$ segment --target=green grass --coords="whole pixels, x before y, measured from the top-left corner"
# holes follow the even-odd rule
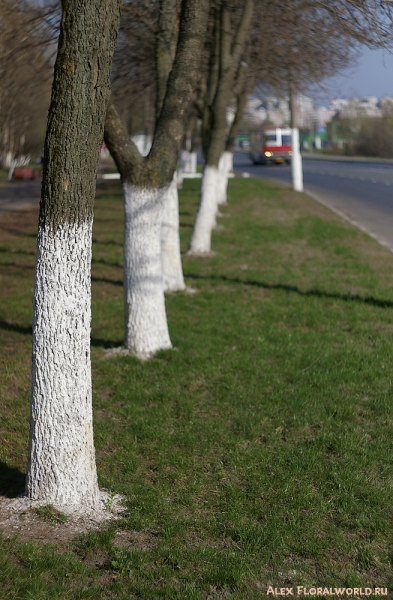
[[[67,522],[68,518],[65,514],[58,510],[52,505],[48,504],[49,505],[44,505],[34,509],[35,514],[41,519],[53,525],[58,524],[63,524]]]
[[[1,588],[5,599],[139,599],[148,600],[253,599],[264,597],[268,586],[393,587],[392,506],[393,445],[392,410],[393,255],[309,199],[271,182],[235,179],[230,182],[228,205],[213,238],[214,256],[206,258],[184,257],[183,263],[187,284],[198,291],[194,296],[182,293],[167,295],[167,312],[174,350],[162,352],[146,363],[125,355],[102,360],[108,348],[121,345],[123,335],[122,244],[122,208],[120,187],[108,183],[97,196],[94,236],[92,349],[96,454],[100,485],[126,497],[129,517],[63,545],[42,544],[4,535],[0,542]],[[0,481],[3,492],[12,496],[23,489],[28,431],[31,300],[35,243],[33,214],[29,211],[2,220],[0,299],[2,398]],[[182,248],[186,249],[197,204],[199,182],[186,179],[181,195]]]
[[[4,168],[0,168],[0,183],[3,182],[7,181],[8,173],[9,170]]]

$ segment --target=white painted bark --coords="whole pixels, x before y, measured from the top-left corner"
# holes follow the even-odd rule
[[[228,173],[231,171],[233,164],[233,153],[231,152],[225,151],[223,154],[224,157],[224,161],[225,169]]]
[[[201,184],[200,201],[193,232],[188,253],[191,254],[208,254],[211,250],[211,232],[215,225],[215,218],[217,210],[217,190],[218,168],[207,165],[204,170]]]
[[[188,159],[185,170],[187,172],[195,174],[197,171],[197,152],[193,151],[195,152],[189,152]]]
[[[147,156],[149,153],[152,146],[153,139],[152,135],[141,134],[137,135],[131,136],[131,140],[134,142],[142,156]]]
[[[302,159],[300,151],[299,138],[299,132],[298,128],[292,128],[292,151],[293,153],[291,162],[292,180],[292,186],[295,191],[303,192],[303,180]]]
[[[91,293],[90,284],[92,222],[81,225],[64,225],[55,232],[39,230],[38,235],[34,306],[32,379],[31,428],[26,487],[26,496],[33,500],[45,501],[54,505],[95,506],[99,501],[93,438],[90,352]]]
[[[142,358],[151,356],[160,349],[171,348],[166,316],[161,261],[161,231],[163,198],[169,188],[153,189],[147,189],[132,185],[126,182],[123,186],[125,214],[124,271],[125,317],[125,347],[129,350]]]
[[[217,203],[218,205],[227,203],[227,190],[229,173],[233,170],[233,153],[225,151],[222,154],[220,158],[218,170],[217,193]]]
[[[177,183],[177,178],[175,172],[172,182],[164,199],[163,208],[163,214],[161,230],[161,249],[162,271],[164,291],[180,291],[185,289],[181,259],[179,229],[179,209]]]
[[[185,171],[188,159],[189,151],[185,149],[182,149],[180,153],[180,162],[179,166],[177,170],[177,185],[178,189],[181,189],[183,184],[183,174]]]
[[[184,173],[191,174],[197,174],[197,152],[191,152],[185,149],[182,149],[180,155],[180,163],[179,167],[177,171],[177,186],[180,190],[182,187],[184,177]]]

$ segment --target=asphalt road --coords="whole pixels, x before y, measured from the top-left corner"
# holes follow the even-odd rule
[[[1,187],[0,188],[0,216],[12,211],[24,208],[32,204],[40,202],[41,180],[40,178],[34,181],[12,182]]]
[[[12,211],[22,209],[30,205],[39,203],[41,192],[41,178],[34,180],[5,182],[0,184],[0,217]],[[100,175],[108,169],[109,171],[113,166],[113,162],[109,159],[99,161],[98,174]]]
[[[349,161],[314,159],[303,158],[304,187],[306,192],[323,204],[330,208],[360,229],[366,232],[383,245],[393,252],[393,164],[379,163],[372,161]],[[247,154],[238,152],[234,156],[234,171],[250,172],[250,176],[270,178],[290,185],[291,179],[291,166],[283,165],[263,166],[253,165]]]

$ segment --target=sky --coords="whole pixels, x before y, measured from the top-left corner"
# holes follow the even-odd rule
[[[361,98],[367,96],[393,96],[393,54],[389,54],[386,50],[373,50],[364,49],[355,63],[354,66],[345,71],[343,76],[338,76],[325,81],[324,86],[325,90],[318,93],[319,98],[317,103],[320,105],[326,105],[330,99],[341,97],[351,97],[356,96]]]

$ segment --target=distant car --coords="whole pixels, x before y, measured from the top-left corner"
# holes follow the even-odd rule
[[[41,176],[41,171],[34,169],[23,167],[25,168],[17,168],[15,169],[13,174],[13,178],[17,180],[33,180]]]

